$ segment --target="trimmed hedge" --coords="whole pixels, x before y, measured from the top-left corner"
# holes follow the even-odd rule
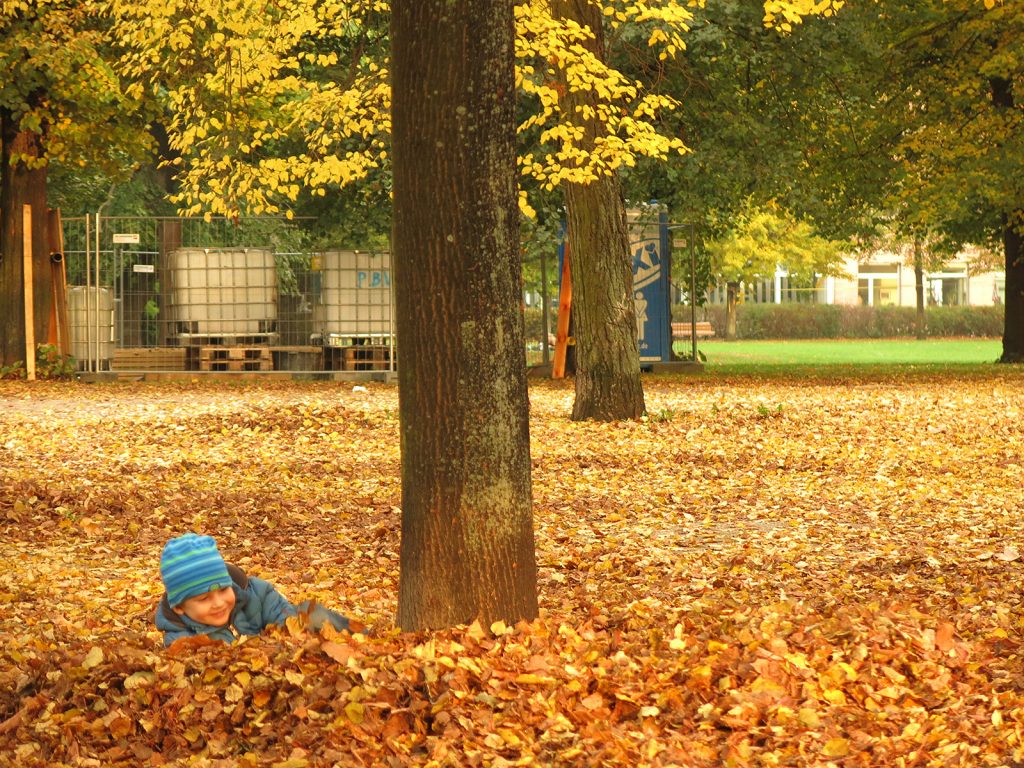
[[[741,304],[738,308],[737,329],[738,339],[853,339],[914,337],[917,312],[915,307],[882,306],[878,307],[804,304]],[[1001,337],[1004,329],[1004,306],[985,307],[943,306],[927,308],[926,313],[927,336],[934,337]],[[725,306],[711,305],[699,309],[698,314],[713,324],[717,338],[725,338]],[[525,307],[524,312],[527,340],[541,340],[542,313],[539,307]],[[685,322],[690,320],[689,306],[677,305],[673,307],[673,321]],[[555,321],[552,317],[550,332],[555,333]]]
[[[895,338],[916,336],[916,307],[881,306],[877,307],[833,305],[785,304],[743,304],[738,307],[737,322],[737,336],[741,339],[780,339]],[[1004,308],[1000,305],[988,307],[931,307],[926,310],[927,336],[932,337],[999,337],[1003,334]],[[715,329],[718,338],[724,338],[725,320],[725,306],[716,305],[703,308],[704,313]],[[687,316],[676,318],[683,321],[689,317],[687,308],[681,307],[681,313]]]

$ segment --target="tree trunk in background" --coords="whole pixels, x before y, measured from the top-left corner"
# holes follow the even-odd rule
[[[914,265],[915,281],[916,303],[916,321],[915,325],[916,337],[919,341],[927,339],[924,281],[924,273],[920,242],[915,239],[914,248]]]
[[[176,334],[178,330],[171,318],[169,310],[173,303],[172,299],[173,283],[170,255],[174,250],[182,247],[182,223],[180,219],[161,219],[157,225],[158,254],[157,267],[157,280],[158,288],[156,295],[158,310],[156,325],[156,346],[176,344]],[[179,192],[179,186],[175,174],[175,166],[169,163],[180,158],[180,153],[171,147],[166,128],[163,122],[158,121],[151,125],[150,131],[156,142],[158,163],[157,173],[165,199]]]
[[[172,147],[166,126],[163,121],[154,121],[150,126],[150,133],[156,143],[157,161],[156,174],[165,197],[175,194],[179,191],[179,185],[176,176],[176,166],[172,164],[181,159],[180,152]]]
[[[32,221],[34,316],[35,343],[45,343],[52,298],[52,281],[48,250],[47,225],[47,167],[31,168],[24,162],[10,163],[13,154],[37,158],[41,156],[40,137],[35,134],[20,130],[10,112],[0,109],[0,366],[26,360],[25,325],[23,239],[23,205],[32,205]]]
[[[572,266],[574,336],[576,340],[576,394],[572,416],[574,420],[594,419],[604,421],[638,418],[645,413],[633,292],[633,277],[624,203],[618,176],[612,173],[585,185],[565,184],[565,194],[569,250]],[[593,30],[596,38],[585,43],[588,48],[604,59],[601,8],[585,0],[554,0],[552,7],[554,17],[572,20]],[[592,106],[597,102],[588,94],[569,90],[565,99],[571,113],[581,106]],[[596,124],[586,123],[583,147],[593,146],[597,131]]]
[[[394,205],[393,233],[402,455],[402,533],[398,625],[405,630],[446,627],[457,623],[529,620],[537,615],[536,574],[531,498],[528,410],[516,176],[513,0],[395,0],[392,4],[392,142]]]
[[[737,307],[739,287],[739,283],[735,281],[727,281],[726,321],[725,336],[726,340],[735,340],[737,336]]]
[[[1022,242],[1024,230],[1024,205],[1010,215],[1004,215],[1002,223],[1005,261],[1005,285],[1006,293],[1003,342],[1003,353],[999,362],[1010,363],[1024,362],[1024,246]],[[1015,107],[1012,80],[997,77],[990,80],[993,105],[1000,110],[1012,111]]]
[[[1010,363],[1024,363],[1024,238],[1021,233],[1024,228],[1024,210],[1020,210],[1012,219],[1008,217],[1004,217],[1005,285],[1006,293],[1003,343],[1003,352],[999,362]]]

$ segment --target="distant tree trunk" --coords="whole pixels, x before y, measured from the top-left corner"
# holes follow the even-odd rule
[[[172,147],[166,126],[163,121],[154,121],[150,127],[150,133],[156,144],[157,163],[155,171],[165,198],[178,192],[179,184],[176,175],[174,162],[180,160],[181,156],[179,151]]]
[[[1024,229],[1024,207],[1008,215],[1004,215],[1002,223],[1005,261],[1005,281],[1006,294],[1004,324],[1003,352],[999,362],[1010,363],[1024,362],[1024,245],[1021,240]],[[992,78],[990,82],[993,105],[1001,110],[1012,111],[1015,107],[1012,81],[1006,78]]]
[[[177,329],[169,311],[173,304],[172,295],[174,284],[170,255],[173,251],[182,247],[182,223],[180,219],[160,219],[157,224],[157,241],[158,251],[157,270],[159,291],[155,294],[158,308],[156,345],[173,345],[176,341]],[[180,159],[180,152],[171,146],[166,127],[162,121],[156,121],[150,126],[150,131],[156,143],[157,157],[156,173],[165,201],[180,191],[173,162]]]
[[[40,136],[27,131],[20,131],[15,118],[9,110],[0,109],[0,366],[26,360],[25,327],[23,232],[23,205],[32,205],[32,219],[34,318],[34,332],[37,343],[45,343],[52,296],[51,268],[49,262],[47,231],[47,167],[31,168],[23,161],[11,163],[13,154],[35,158],[42,157]]]
[[[727,281],[726,320],[725,336],[726,340],[735,340],[737,336],[737,308],[739,288],[739,282],[735,281]]]
[[[920,242],[915,239],[914,248],[914,264],[915,280],[916,302],[916,321],[915,325],[916,337],[919,341],[927,339],[924,282],[924,275],[923,262]]]
[[[574,336],[576,340],[576,394],[572,416],[574,420],[593,419],[603,421],[638,418],[645,412],[633,291],[633,277],[624,203],[618,176],[613,173],[586,184],[565,184],[569,248],[572,267]],[[604,59],[601,8],[587,0],[553,0],[552,9],[556,18],[568,19],[587,26],[594,32],[595,38],[584,45]],[[590,92],[570,91],[566,95],[567,110],[573,115],[579,107],[594,107],[597,102]],[[595,121],[584,123],[583,147],[593,147],[597,133]]]
[[[402,457],[402,524],[398,624],[405,630],[446,627],[457,623],[529,620],[537,615],[536,570],[532,521],[528,416],[516,175],[513,0],[393,0],[391,7],[392,75],[393,231]]]

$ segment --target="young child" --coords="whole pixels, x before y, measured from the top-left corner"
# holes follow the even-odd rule
[[[156,627],[164,632],[164,645],[168,646],[179,638],[203,634],[230,643],[241,635],[257,635],[270,624],[283,624],[287,617],[309,609],[308,601],[297,606],[292,605],[268,582],[260,578],[247,576],[242,570],[224,562],[213,537],[187,533],[167,542],[163,550],[160,563],[161,576],[166,592],[157,609],[155,619]],[[326,621],[339,630],[349,630],[348,618],[317,605],[309,615],[311,627],[318,628]]]

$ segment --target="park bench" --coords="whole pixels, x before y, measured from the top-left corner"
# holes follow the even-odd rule
[[[687,339],[691,338],[691,322],[672,322],[671,327],[673,340],[683,339]],[[712,337],[716,334],[711,323],[707,321],[697,321],[694,328],[697,338],[703,338]]]

